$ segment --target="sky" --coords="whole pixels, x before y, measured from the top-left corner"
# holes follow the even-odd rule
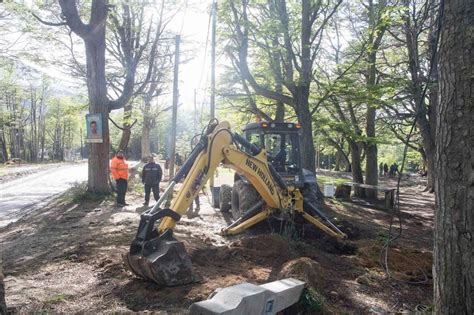
[[[179,88],[180,96],[179,102],[186,108],[193,108],[194,102],[194,90],[197,89],[197,101],[200,105],[205,100],[210,98],[209,92],[205,90],[210,88],[210,57],[211,47],[210,43],[211,37],[210,31],[209,16],[212,4],[212,0],[188,0],[187,5],[175,18],[170,28],[181,34],[182,38],[181,47],[183,52],[192,52],[191,59],[185,63],[180,64],[179,80],[180,82]]]

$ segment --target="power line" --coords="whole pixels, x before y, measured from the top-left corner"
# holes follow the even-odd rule
[[[183,17],[180,30],[179,34],[181,37],[182,33],[184,26],[185,19],[188,6],[188,0],[185,1],[185,6],[183,14]]]
[[[203,78],[203,74],[206,68],[205,66],[207,57],[207,53],[209,38],[210,30],[211,26],[212,10],[213,10],[211,6],[211,9],[209,13],[209,17],[208,22],[207,32],[205,44],[205,48],[203,62],[201,70],[200,78],[198,86],[198,90],[199,89],[201,88],[202,78]]]

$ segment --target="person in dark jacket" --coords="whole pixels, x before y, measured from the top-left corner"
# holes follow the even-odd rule
[[[153,156],[150,156],[147,164],[143,167],[142,174],[142,182],[145,188],[145,199],[144,206],[148,206],[150,197],[151,190],[153,190],[153,193],[155,201],[159,201],[159,185],[162,178],[162,170],[159,164],[155,163]]]

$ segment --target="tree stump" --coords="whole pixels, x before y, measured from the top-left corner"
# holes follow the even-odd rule
[[[351,191],[351,186],[343,185],[341,184],[336,187],[335,195],[335,199],[336,198],[350,199]]]

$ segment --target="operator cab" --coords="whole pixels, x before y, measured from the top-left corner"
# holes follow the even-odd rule
[[[303,186],[303,175],[301,159],[300,142],[301,129],[299,124],[294,123],[260,122],[248,124],[243,130],[244,136],[250,143],[266,150],[268,160],[287,184],[299,187]]]

